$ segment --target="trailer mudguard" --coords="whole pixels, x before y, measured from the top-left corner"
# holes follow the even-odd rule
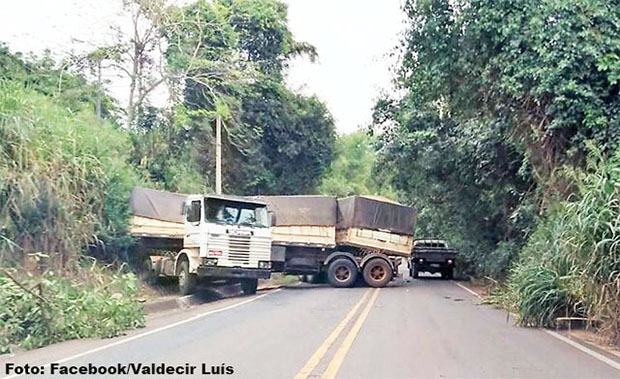
[[[325,266],[329,266],[330,262],[337,258],[341,257],[345,257],[351,260],[356,266],[359,270],[360,266],[356,258],[354,255],[348,252],[338,251],[335,252],[327,256],[327,257],[323,262]]]
[[[370,253],[372,254],[365,255],[362,259],[359,266],[363,268],[368,261],[374,258],[379,258],[384,260],[391,267],[393,271],[396,271],[396,266],[395,268],[393,264],[385,255],[377,253]]]

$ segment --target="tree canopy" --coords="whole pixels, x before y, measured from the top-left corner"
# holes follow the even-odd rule
[[[420,226],[423,233],[448,235],[463,244],[470,258],[470,272],[504,274],[509,263],[534,227],[538,217],[555,197],[563,198],[572,193],[571,182],[563,176],[563,165],[580,166],[588,153],[587,144],[592,141],[605,152],[615,151],[619,142],[618,103],[618,3],[598,1],[547,1],[427,0],[406,2],[404,7],[409,23],[402,45],[402,61],[395,82],[406,93],[402,99],[384,98],[376,104],[374,118],[380,137],[380,163],[395,169],[394,185],[404,200],[415,204],[421,209]],[[497,267],[484,267],[490,255],[503,263]]]
[[[177,142],[177,155],[192,158],[194,168],[205,181],[206,188],[212,188],[214,173],[214,143],[213,126],[216,115],[224,118],[224,187],[227,192],[239,194],[291,193],[309,193],[315,191],[319,181],[332,159],[335,139],[334,122],[324,104],[316,98],[293,93],[285,86],[284,77],[287,62],[293,55],[306,54],[312,59],[316,54],[313,47],[305,43],[295,41],[287,25],[285,4],[275,1],[261,1],[257,0],[223,1],[212,2],[199,1],[184,7],[170,9],[171,21],[162,25],[166,37],[170,42],[166,57],[171,76],[177,80],[175,86],[182,89],[183,97],[172,118],[159,126],[173,131],[171,138]],[[153,157],[152,164],[163,167]]]

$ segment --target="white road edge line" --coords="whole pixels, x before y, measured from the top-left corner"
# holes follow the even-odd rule
[[[617,362],[597,352],[554,331],[546,329],[541,329],[546,333],[572,346],[596,359],[620,371],[620,363]],[[464,286],[457,282],[452,282],[464,290],[479,298],[483,298],[479,294],[472,290]]]
[[[602,362],[620,371],[620,363],[617,362],[597,352],[586,347],[581,344],[570,339],[556,332],[551,330],[543,329],[544,332],[572,346],[581,351]]]
[[[71,356],[45,364],[43,367],[47,367],[51,365],[51,363],[63,363],[113,347],[151,335],[162,331],[176,327],[183,324],[191,322],[206,316],[228,310],[247,304],[274,293],[281,291],[281,287],[261,295],[221,308],[202,313],[186,319],[155,329],[102,346]],[[11,379],[23,376],[25,374],[11,374],[13,375],[3,377],[2,379]]]
[[[460,283],[453,281],[451,282],[453,283],[459,287],[463,289],[473,295],[480,299],[482,298],[479,294],[465,286],[460,284]]]

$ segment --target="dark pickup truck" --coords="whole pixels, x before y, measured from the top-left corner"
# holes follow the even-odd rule
[[[452,279],[457,253],[457,249],[449,248],[447,243],[442,240],[428,239],[414,241],[413,253],[411,260],[411,276],[418,279],[418,272],[424,272],[435,273],[440,272],[443,279]]]

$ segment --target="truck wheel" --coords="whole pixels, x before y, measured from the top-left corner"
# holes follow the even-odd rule
[[[189,262],[186,260],[184,260],[180,263],[178,275],[179,291],[182,296],[188,295],[194,292],[196,285],[197,279],[195,274],[191,274],[189,270]]]
[[[453,279],[453,268],[447,268],[449,269],[444,269],[441,274],[443,279],[449,280]]]
[[[241,285],[242,290],[245,295],[251,295],[257,293],[258,279],[242,279],[240,283]]]
[[[358,271],[356,265],[350,260],[345,258],[341,258],[333,261],[329,266],[327,272],[327,278],[330,284],[334,287],[342,288],[351,286],[356,282],[357,276]]]
[[[363,273],[364,278],[367,284],[372,287],[383,287],[392,280],[393,275],[391,266],[384,260],[380,258],[373,258],[364,266]]]
[[[411,275],[414,279],[418,279],[419,277],[419,273],[418,269],[415,265],[414,263],[412,270],[412,274]]]
[[[139,270],[140,270],[139,277],[144,282],[147,284],[152,285],[156,283],[158,277],[155,273],[150,257],[147,255],[143,257]]]

